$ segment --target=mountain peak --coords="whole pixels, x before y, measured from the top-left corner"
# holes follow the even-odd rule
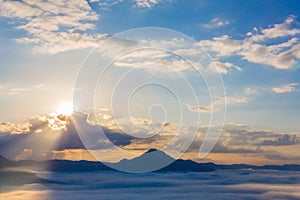
[[[151,149],[150,149],[146,152],[145,153],[145,154],[154,152],[159,151],[161,151],[153,148]]]
[[[0,155],[0,168],[4,168],[13,167],[16,165],[4,157]]]
[[[137,157],[130,160],[125,159],[120,161],[120,162],[112,164],[109,165],[114,168],[122,171],[133,172],[144,172],[155,171],[164,167],[175,161],[175,159],[170,156],[163,151],[155,149],[150,149],[138,157]]]

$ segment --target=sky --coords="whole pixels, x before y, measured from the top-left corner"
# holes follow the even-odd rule
[[[278,163],[299,163],[299,131],[300,109],[299,105],[300,59],[300,5],[297,0],[283,1],[248,1],[230,0],[226,1],[186,0],[62,0],[8,0],[0,0],[0,58],[1,62],[0,73],[0,130],[1,154],[13,159],[48,159],[52,158],[73,159],[93,159],[93,151],[99,151],[101,159],[116,161],[122,158],[115,153],[107,154],[111,147],[104,142],[94,143],[98,138],[96,124],[100,125],[115,145],[138,154],[124,154],[128,157],[133,157],[151,147],[162,148],[166,144],[173,144],[167,147],[177,158],[180,153],[174,150],[188,151],[182,157],[196,160],[200,162],[211,161],[222,163],[249,163],[253,164]],[[212,134],[214,147],[208,143],[201,149],[213,151],[201,160],[198,155],[200,146],[205,143],[207,133]],[[177,143],[170,139],[176,136],[181,140],[196,138],[179,147]],[[74,120],[70,115],[70,103],[79,114]],[[93,142],[83,132],[92,132]],[[90,148],[90,153],[85,150],[86,146]]]

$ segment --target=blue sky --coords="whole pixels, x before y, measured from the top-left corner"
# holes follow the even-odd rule
[[[159,70],[155,71],[137,71],[134,79],[123,85],[122,91],[140,83],[139,76],[155,78],[173,86],[178,89],[178,95],[182,97],[184,120],[192,124],[199,114],[203,118],[202,125],[207,125],[211,115],[208,116],[209,106],[215,106],[216,115],[221,119],[225,111],[220,107],[220,101],[224,101],[227,106],[225,124],[245,125],[254,130],[268,130],[283,134],[287,133],[292,135],[299,132],[300,109],[299,105],[300,73],[300,20],[299,15],[300,5],[297,0],[283,1],[236,1],[156,0],[137,0],[129,1],[115,0],[37,1],[8,1],[0,0],[0,53],[1,66],[0,71],[0,121],[17,123],[26,121],[34,116],[57,112],[60,104],[72,101],[76,78],[82,63],[91,50],[103,42],[107,36],[136,28],[151,27],[160,27],[174,30],[184,34],[194,40],[195,47],[189,47],[192,52],[203,46],[214,61],[214,66],[210,71],[213,77],[222,76],[226,93],[226,99],[219,94],[219,98],[209,103],[205,99],[197,105],[194,101],[190,102],[191,96],[181,89],[180,80],[165,74]],[[135,114],[146,112],[146,107],[159,101],[168,103],[171,117],[177,114],[176,101],[170,100],[167,92],[153,91],[145,91],[149,96],[135,97],[137,102],[145,98],[147,102],[141,107],[136,103],[132,108]],[[125,69],[135,69],[131,66],[123,68],[116,65],[114,70],[110,71],[104,88],[98,88],[100,97],[104,104],[99,104],[99,109],[111,109],[109,93],[119,74],[125,73]],[[184,65],[174,71],[182,72],[191,80],[193,89],[202,90],[202,86],[193,72],[184,72]],[[122,111],[124,93],[120,93],[115,103],[118,109]],[[164,34],[158,37],[150,34],[151,37],[162,41],[157,45],[161,48],[168,39]],[[157,106],[153,111],[154,118],[160,118],[162,112]],[[119,46],[110,46],[102,49],[104,54]],[[88,81],[94,72],[90,70],[90,74],[81,81]],[[199,57],[185,54],[196,61]],[[103,58],[92,64],[106,62]],[[120,46],[131,45],[120,41]],[[170,121],[175,122],[179,119],[170,117]],[[139,115],[140,119],[147,115]]]

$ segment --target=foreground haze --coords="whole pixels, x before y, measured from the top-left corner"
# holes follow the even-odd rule
[[[1,191],[0,198],[3,199],[64,199],[68,200],[75,199],[139,199],[147,197],[147,199],[197,199],[201,198],[210,199],[266,199],[272,200],[277,199],[299,199],[300,179],[299,172],[268,171],[244,170],[235,170],[233,171],[218,171],[206,173],[167,173],[161,174],[157,173],[147,174],[134,174],[93,172],[83,173],[48,173],[40,174],[39,176],[59,183],[56,184],[45,184],[47,185],[35,184],[27,185],[19,187],[10,187],[9,189],[14,191],[5,191],[6,187]]]

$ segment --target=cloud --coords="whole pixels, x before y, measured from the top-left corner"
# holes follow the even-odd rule
[[[256,90],[252,88],[246,88],[245,91],[246,94],[249,95],[257,93],[257,90]]]
[[[123,0],[93,0],[89,2],[99,2],[99,5],[102,6],[113,6],[123,2]]]
[[[292,83],[278,87],[276,87],[272,88],[272,91],[276,93],[285,93],[292,92],[296,89],[294,88],[299,84],[295,83]]]
[[[151,71],[164,71],[169,72],[174,70],[175,71],[179,71],[186,70],[193,67],[192,66],[188,61],[187,61],[182,58],[179,58],[170,53],[163,50],[157,49],[139,49],[137,50],[132,52],[121,57],[116,61],[114,63],[115,66],[121,67],[140,68],[144,68]]]
[[[83,149],[87,148],[83,145],[76,128],[74,119],[66,116],[52,114],[48,116],[41,116],[34,117],[21,124],[3,123],[0,124],[0,153],[11,159],[33,159],[37,160],[42,159],[51,159],[53,151],[61,151],[67,149]],[[104,127],[101,128],[107,138],[102,137],[99,131],[99,127],[88,123],[87,119],[87,115],[77,114],[76,115],[77,122],[80,123],[80,127],[86,131],[86,136],[90,138],[90,144],[89,149],[94,150],[108,149],[112,146],[108,142],[109,139],[114,145],[121,146],[128,145],[134,139],[133,137],[116,130],[115,131]]]
[[[249,39],[255,42],[262,41],[267,39],[271,39],[281,37],[292,36],[296,35],[300,33],[300,29],[290,29],[290,27],[295,20],[296,17],[292,15],[291,14],[283,23],[279,24],[276,24],[268,28],[262,29],[260,34],[255,34]]]
[[[194,106],[187,104],[186,106],[188,107],[189,111],[193,112],[206,113],[216,112],[217,110],[214,109],[213,106]]]
[[[5,133],[16,134],[21,134],[25,133],[30,132],[30,130],[31,124],[29,122],[25,122],[20,124],[16,124],[7,122],[3,122],[1,123],[0,124],[0,133],[4,133],[7,134]]]
[[[216,17],[209,21],[209,23],[200,25],[205,28],[209,28],[211,29],[220,27],[229,25],[229,21],[227,20],[223,20]]]
[[[217,56],[223,57],[224,56],[230,56],[239,52],[242,48],[242,41],[236,40],[231,39],[231,37],[227,35],[224,35],[220,37],[214,37],[213,40],[203,40],[198,42],[198,46],[202,46],[209,51],[214,52],[218,55]]]
[[[230,71],[235,69],[235,70],[239,71],[243,70],[238,66],[234,65],[233,63],[227,62],[214,61],[209,64],[209,69],[215,72],[221,73],[222,74],[226,74]]]
[[[150,8],[156,5],[162,1],[160,0],[134,0],[135,5],[140,8]]]
[[[246,97],[243,97],[238,96],[234,97],[225,97],[224,99],[226,104],[235,104],[248,103],[249,101],[250,100]]]
[[[27,31],[28,36],[15,39],[18,43],[28,43],[34,45],[33,49],[35,52],[52,54],[65,51],[97,46],[98,42],[106,36],[105,34],[101,34],[93,35],[81,32],[96,28],[92,22],[98,20],[99,18],[98,14],[92,10],[86,0],[62,1],[53,0],[45,1],[37,0],[39,1],[12,1],[0,0],[0,16],[7,18],[15,18],[19,19],[21,23],[15,28]]]
[[[229,146],[225,146],[222,142],[217,142],[213,149],[212,149],[211,153],[232,153],[243,154],[247,154],[262,153],[262,150],[258,148],[254,149],[246,148],[239,147],[239,148]]]
[[[211,40],[203,40],[198,42],[198,45],[205,47],[209,51],[215,54],[215,56],[220,57],[240,56],[243,59],[249,62],[272,66],[272,67],[280,69],[288,69],[292,67],[300,58],[299,49],[300,51],[300,46],[299,41],[297,37],[300,33],[300,29],[292,28],[292,24],[295,23],[295,16],[290,16],[282,23],[273,25],[267,28],[262,29],[259,31],[256,27],[254,33],[248,32],[242,40],[234,40],[230,36],[224,35],[220,37],[216,37]],[[280,38],[280,42],[275,42],[273,41]]]
[[[161,0],[131,0],[132,3],[134,7],[139,8],[147,9],[151,8],[160,3],[164,1]],[[89,2],[94,3],[98,3],[98,4],[100,7],[100,9],[108,9],[106,8],[111,7],[122,3],[127,1],[121,0],[89,0]]]
[[[23,187],[17,187],[13,190],[7,190],[0,193],[0,199],[61,199],[69,200],[78,199],[87,199],[91,200],[106,199],[145,199],[145,193],[148,199],[155,199],[160,200],[165,199],[180,200],[184,199],[195,200],[199,199],[199,196],[204,199],[213,199],[217,200],[230,199],[262,199],[266,200],[281,199],[300,199],[299,186],[299,172],[292,171],[252,170],[242,169],[244,170],[230,170],[207,173],[138,173],[134,174],[113,172],[59,173],[53,173],[46,176],[41,175],[52,183],[63,183],[61,184],[47,184],[46,186],[37,184],[29,184]],[[118,198],[119,193],[123,196]],[[157,191],[158,187],[160,192]]]
[[[9,95],[18,95],[30,92],[45,90],[47,88],[42,84],[37,84],[39,85],[35,85],[31,87],[21,87],[9,88],[5,88],[8,90],[7,93]]]
[[[188,125],[168,122],[161,124],[142,118],[132,118],[131,122],[125,121],[119,121],[117,125],[112,118],[103,118],[107,113],[98,116],[97,119],[82,113],[77,113],[72,117],[55,114],[47,116],[36,116],[20,124],[8,123],[0,123],[0,150],[1,154],[11,159],[29,159],[40,160],[56,158],[68,159],[77,157],[81,159],[90,159],[91,157],[86,149],[87,145],[89,150],[101,155],[103,154],[112,156],[111,158],[105,157],[111,161],[122,159],[122,155],[115,155],[111,148],[115,145],[131,152],[140,153],[151,148],[163,148],[166,144],[173,145],[177,145],[175,137],[180,133],[188,137],[196,132],[197,135],[187,153],[189,159],[198,160],[198,154],[192,154],[190,153],[198,152],[208,128],[213,133],[219,130],[220,126],[209,126],[195,127]],[[281,148],[287,148],[290,146],[299,144],[296,134],[284,134],[273,131],[259,130],[252,129],[246,125],[240,124],[227,124],[223,126],[223,130],[217,143],[212,151],[212,155],[221,154],[234,154],[242,156],[249,155],[255,164],[255,159],[264,158],[264,162],[281,162],[283,159],[286,162],[294,162],[296,156]],[[98,125],[94,124],[96,119],[100,125],[106,137],[100,134]],[[192,108],[197,112],[209,112],[204,108]],[[80,128],[80,133],[85,132],[79,138],[78,127]],[[74,117],[76,117],[77,126],[75,127]],[[82,142],[82,137],[85,137],[84,144]],[[177,148],[181,148],[180,143]]]
[[[206,106],[200,105],[190,105],[188,104],[186,105],[189,111],[193,112],[206,113],[218,112],[222,111],[222,107],[226,106],[224,105],[235,104],[239,104],[248,103],[249,101],[250,100],[246,97],[236,96],[234,97],[220,97],[215,99],[211,104]]]
[[[291,136],[287,134],[286,134],[282,136],[277,138],[278,139],[270,140],[264,140],[264,141],[260,143],[260,145],[265,146],[277,146],[294,145],[299,143],[299,141],[297,139],[296,135]]]

